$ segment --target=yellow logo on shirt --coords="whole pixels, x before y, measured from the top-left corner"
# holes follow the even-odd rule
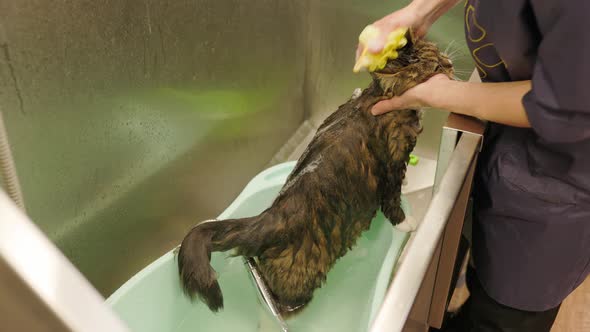
[[[484,54],[497,54],[494,48],[494,44],[483,39],[487,36],[487,30],[478,23],[475,14],[475,7],[467,0],[465,3],[466,10],[465,11],[465,22],[467,34],[467,37],[471,43],[476,44],[483,42],[483,44],[476,47],[473,47],[472,54],[473,59],[482,79],[488,77],[488,69],[494,68],[503,65],[507,67],[504,61],[498,56],[498,61],[491,62],[479,55]]]

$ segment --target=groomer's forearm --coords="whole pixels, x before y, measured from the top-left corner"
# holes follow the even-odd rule
[[[407,6],[414,10],[417,14],[427,20],[433,22],[457,4],[460,0],[414,0]]]
[[[436,108],[444,109],[453,112],[473,116],[482,119],[502,124],[518,127],[531,127],[530,123],[522,103],[522,98],[531,88],[531,81],[523,81],[500,83],[484,83],[449,81],[441,80],[438,87],[431,89],[431,93],[423,97],[426,104]]]

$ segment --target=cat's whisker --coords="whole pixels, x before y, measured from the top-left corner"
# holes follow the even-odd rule
[[[459,53],[463,53],[465,51],[463,47],[460,45],[452,43],[455,41],[453,40],[447,47],[443,53],[444,54],[448,57],[452,57]]]
[[[447,57],[451,58],[460,53],[464,53],[465,50],[464,49],[461,45],[450,43],[444,53]]]
[[[465,57],[465,54],[462,49],[454,49],[456,50],[452,50],[449,54],[448,52],[447,57],[451,59],[452,60],[457,59],[458,56],[463,57]]]
[[[447,53],[455,41],[456,40],[451,40],[445,49],[443,53],[446,54],[447,54]]]
[[[451,40],[450,42],[442,53],[444,54],[448,54],[448,52],[451,47],[455,41],[456,40]]]

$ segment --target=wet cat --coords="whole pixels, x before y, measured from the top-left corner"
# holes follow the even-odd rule
[[[376,117],[370,114],[371,107],[379,101],[397,95],[439,73],[452,77],[453,71],[451,61],[433,43],[422,40],[411,41],[399,51],[398,59],[389,61],[383,70],[372,73],[373,80],[369,87],[342,105],[323,122],[272,205],[258,216],[249,218],[204,222],[191,229],[182,242],[178,255],[178,268],[185,292],[192,297],[199,296],[213,312],[223,307],[223,298],[215,272],[209,263],[211,252],[235,249],[237,255],[257,258],[260,271],[283,312],[303,306],[311,300],[314,290],[322,286],[328,272],[337,260],[346,253],[369,226],[379,207],[394,226],[406,219],[400,205],[401,187],[410,153],[421,130],[420,111],[410,109],[392,112]]]

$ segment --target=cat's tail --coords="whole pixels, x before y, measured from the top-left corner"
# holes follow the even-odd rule
[[[217,274],[210,264],[211,252],[216,251],[225,251],[236,248],[238,255],[249,256],[257,256],[262,246],[266,244],[272,237],[269,227],[273,223],[263,223],[268,214],[264,213],[255,217],[239,219],[205,221],[197,225],[187,234],[183,240],[178,253],[178,265],[181,281],[186,294],[192,298],[196,296],[202,299],[213,312],[223,308],[223,298],[220,287],[217,281]]]

